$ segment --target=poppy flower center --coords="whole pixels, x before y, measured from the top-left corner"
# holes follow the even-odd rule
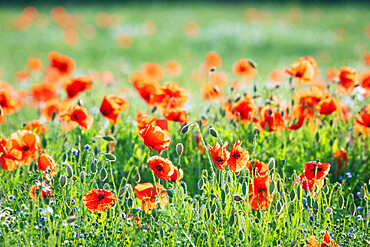
[[[296,75],[296,77],[302,77],[302,73],[301,72],[297,72]]]
[[[100,201],[104,199],[104,194],[100,193],[98,196],[99,200]]]
[[[232,155],[233,157],[233,158],[237,159],[240,158],[240,154],[241,153],[237,152]]]
[[[161,165],[157,165],[156,168],[157,171],[162,171],[163,169]]]
[[[219,157],[218,157],[214,159],[218,162],[222,162],[224,160]]]
[[[24,146],[22,149],[25,151],[29,150],[29,147],[28,146]]]
[[[74,114],[73,117],[76,121],[78,118],[77,114]]]
[[[270,117],[273,113],[272,109],[268,109],[267,113]]]

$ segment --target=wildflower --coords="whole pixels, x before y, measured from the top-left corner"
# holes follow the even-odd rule
[[[121,216],[122,219],[125,219],[127,215],[124,213],[122,213]]]
[[[91,127],[94,121],[94,117],[93,116],[88,114],[88,112],[86,108],[79,105],[74,105],[76,106],[68,107],[67,109],[60,113],[60,119],[66,121],[71,121],[72,123],[76,123],[80,125],[80,127],[84,130],[89,130]]]
[[[159,127],[152,124],[148,124],[144,129],[140,130],[139,135],[143,138],[144,142],[145,145],[152,151],[153,149],[159,151],[168,148],[170,145],[171,140],[169,136]]]
[[[39,224],[38,228],[39,226],[39,229],[43,228],[43,225],[41,224]]]
[[[169,83],[162,85],[161,85],[160,89],[162,90],[163,94],[158,101],[160,106],[164,109],[171,108],[180,108],[184,105],[188,98],[188,93],[186,89],[182,87],[181,88],[177,82],[169,82]]]
[[[83,76],[79,76],[74,78],[68,78],[64,83],[62,87],[66,92],[69,100],[70,99],[78,98],[78,97],[81,92],[90,90],[92,87],[92,80],[90,76],[84,75]]]
[[[49,155],[44,153],[41,153],[39,156],[38,165],[39,169],[43,171],[44,173],[48,168],[51,172],[48,174],[44,174],[45,178],[49,180],[50,180],[50,176],[55,176],[56,174],[56,164],[52,156]]]
[[[78,224],[74,224],[74,228],[77,229],[79,227]]]
[[[347,166],[348,162],[347,152],[342,148],[337,150],[336,150],[333,154],[334,157],[338,166],[338,170],[341,170],[343,165],[343,168]]]
[[[312,82],[313,79],[316,71],[317,65],[317,63],[313,57],[309,56],[305,57],[301,57],[297,60],[292,63],[290,68],[288,70],[286,67],[285,72],[287,73],[293,77],[294,77],[298,78],[298,82],[303,83],[308,83]]]
[[[75,67],[75,61],[67,56],[63,55],[60,54],[54,51],[50,52],[49,54],[50,68],[54,69],[60,73],[62,75],[69,75],[74,73]]]
[[[328,115],[332,114],[332,113],[340,108],[340,106],[337,100],[333,97],[329,97],[329,98],[322,99],[316,106],[316,111],[321,114]]]
[[[9,198],[10,200],[14,200],[15,198],[15,196],[14,195],[10,195]]]
[[[91,149],[91,146],[88,144],[87,143],[84,147],[86,151],[87,150]]]
[[[313,216],[309,216],[309,218],[312,222],[314,219],[314,217]]]
[[[218,84],[214,82],[207,82],[201,86],[201,92],[204,100],[218,101],[221,100],[224,94]]]
[[[27,62],[27,64],[28,68],[32,70],[33,71],[38,71],[42,70],[42,65],[43,67],[41,60],[37,58],[33,57],[30,57]]]
[[[41,142],[39,136],[33,132],[28,130],[18,130],[10,135],[8,139],[11,143],[12,147],[12,151],[11,152],[17,156],[18,164],[20,166],[27,165],[31,163],[34,158],[36,158],[41,148],[40,143]]]
[[[323,187],[325,178],[328,174],[330,169],[330,164],[328,163],[318,163],[315,161],[310,161],[305,164],[303,173],[299,175],[299,176],[294,182],[298,180],[302,181],[302,188],[311,192],[312,192],[313,188],[316,183],[317,186],[319,190]]]
[[[208,145],[208,149],[211,155],[213,161],[217,166],[218,169],[221,170],[227,165],[227,162],[230,156],[229,150],[228,152],[227,150],[228,142],[224,142],[222,146],[217,142],[216,142],[213,147],[210,145]]]
[[[179,75],[181,71],[181,67],[180,64],[175,61],[167,61],[165,64],[165,66],[168,72],[171,76],[175,76]]]
[[[257,159],[253,159],[253,160],[247,162],[246,168],[248,168],[252,176],[264,176],[268,174],[269,170],[269,168],[267,164],[262,161],[261,161]]]
[[[140,212],[141,210],[140,206],[139,208],[138,206],[135,210],[136,212]]]
[[[157,155],[155,156],[153,156],[148,159],[147,162],[149,166],[157,176],[159,179],[164,180],[169,180],[171,176],[174,172],[174,166],[171,161],[166,158],[163,158]]]
[[[21,153],[16,150],[13,151],[12,144],[8,139],[4,137],[0,137],[0,166],[1,168],[10,172],[14,170],[16,170],[15,169],[19,163],[18,159],[21,157]]]
[[[182,180],[183,176],[184,178],[184,173],[183,169],[179,168],[178,169],[175,165],[174,167],[174,171],[172,175],[170,177],[170,181],[178,181]]]
[[[282,116],[278,110],[271,107],[271,105],[266,105],[260,109],[260,119],[259,123],[262,131],[266,129],[270,132],[282,129],[285,125],[284,120]]]
[[[142,200],[142,208],[147,214],[151,214],[153,209],[158,207],[157,206],[156,199],[159,199],[160,204],[161,208],[162,208],[168,204],[168,200],[167,193],[166,189],[160,184],[156,182],[156,186],[154,186],[150,183],[139,183],[134,187],[135,193],[138,198],[138,199]]]
[[[323,244],[322,242],[321,247],[324,247],[328,245],[334,247],[340,246],[339,245],[335,243],[335,240],[331,238],[329,232],[326,232],[326,233],[323,238]],[[316,237],[312,235],[308,240],[308,246],[311,247],[319,247],[319,243],[318,245]],[[321,234],[319,234],[319,237],[321,237]]]
[[[52,184],[50,183],[46,183],[45,181],[39,182],[39,181],[35,183],[37,184],[32,185],[30,191],[29,190],[29,195],[32,200],[36,198],[36,196],[39,196],[45,199],[49,197],[51,197],[51,188]]]
[[[251,60],[243,58],[243,59],[238,60],[233,67],[233,73],[236,75],[240,75],[244,77],[245,78],[249,79],[253,78],[256,74],[257,73],[255,67],[255,66]]]
[[[47,131],[49,127],[47,125],[43,126],[42,122],[38,120],[33,120],[31,121],[26,123],[26,125],[24,127],[25,130],[30,130],[36,133],[37,134],[41,134],[45,133],[46,129]]]
[[[270,185],[271,181],[271,177],[269,175],[265,176],[257,176],[253,178],[253,183],[250,185],[249,190],[249,203],[251,204],[251,208],[257,210],[262,209],[260,210],[264,210],[268,208],[268,202],[273,200],[272,199],[272,195],[270,195],[269,190]]]
[[[72,151],[71,151],[73,155],[77,156],[79,152],[77,149],[73,148],[72,147]]]
[[[120,112],[121,112],[125,110],[129,107],[128,103],[126,99],[119,95],[107,94],[106,96],[105,94],[102,103],[100,107],[100,111],[106,119],[107,118],[112,124],[116,124]]]
[[[210,67],[221,67],[222,65],[222,59],[220,55],[216,52],[215,51],[211,51],[207,53],[205,57],[205,63]]]
[[[231,149],[229,158],[227,161],[228,166],[230,166],[230,170],[237,172],[241,171],[247,164],[248,159],[249,161],[249,155],[248,151],[245,150],[241,147],[242,143],[243,142],[238,140],[233,144]]]
[[[91,211],[92,212],[101,212],[108,209],[114,204],[117,199],[113,193],[109,191],[102,189],[91,189],[83,198],[83,202],[87,209]]]
[[[179,122],[180,124],[184,124],[184,123],[189,121],[189,117],[187,112],[185,111],[187,110],[176,108],[173,108],[169,109],[164,112],[164,116],[166,120],[171,121]]]
[[[56,84],[55,83],[43,82],[42,83],[34,84],[30,89],[30,93],[32,97],[35,102],[46,102],[53,99],[57,100],[59,96],[58,92],[58,88]]]
[[[142,72],[144,76],[152,80],[161,80],[164,76],[164,72],[161,66],[160,65],[153,62],[148,62],[144,64],[142,68]]]
[[[352,92],[354,88],[355,84],[356,76],[356,71],[354,68],[350,67],[341,67],[338,74],[339,80],[339,85],[338,87],[339,91],[346,93],[347,92]]]
[[[241,123],[245,124],[249,123],[252,118],[256,115],[256,109],[253,102],[253,97],[250,93],[246,93],[244,96],[230,105],[229,109],[226,109],[231,113],[227,118],[234,120],[236,119],[240,119]]]
[[[46,218],[44,217],[40,217],[39,222],[43,222]]]
[[[355,129],[364,135],[369,135],[370,133],[370,104],[367,104],[362,110],[358,119],[354,119],[353,122]]]
[[[346,172],[345,174],[347,177],[348,178],[352,178],[351,172]]]

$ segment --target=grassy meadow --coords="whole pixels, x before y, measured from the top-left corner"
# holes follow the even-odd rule
[[[305,5],[289,3],[159,3],[68,5],[56,8],[50,3],[29,8],[19,5],[0,5],[0,107],[0,246],[370,246],[369,212],[370,152],[369,71],[370,5],[343,3],[339,4]],[[103,97],[108,94],[120,95],[122,107],[115,122],[103,114]],[[312,77],[309,82],[300,82],[301,73],[289,74],[284,69],[294,70],[293,61],[311,55],[317,64],[307,61],[304,74]],[[34,133],[37,145],[29,146],[30,139],[12,134],[24,129],[31,120],[40,120],[45,130],[28,127]],[[53,50],[75,61],[69,74],[53,63],[50,54]],[[83,89],[71,86],[76,95],[71,96],[65,85],[81,75],[88,75],[92,82]],[[219,166],[209,145],[229,143],[223,153],[228,161]],[[187,113],[175,120],[167,115],[173,101]],[[186,95],[184,103],[180,104],[180,96],[162,89],[174,80],[179,84],[175,92]],[[103,189],[105,194],[93,194],[97,199],[92,210],[85,202],[92,189]],[[150,187],[150,193],[139,192],[138,184],[159,183],[166,189]],[[356,69],[352,81],[345,76],[341,77],[342,66]],[[247,74],[244,67],[236,71],[235,66],[243,58],[251,59],[246,66],[254,75]],[[51,99],[58,103],[58,109],[45,114],[44,110]],[[83,127],[76,114],[93,119],[91,126]],[[235,170],[229,156],[238,160],[240,155],[246,159]],[[167,162],[148,165],[150,158],[161,156]],[[87,113],[68,113],[72,106],[86,108]],[[29,58],[37,58],[43,68],[30,67]],[[324,113],[324,99],[333,99],[327,108],[336,107],[329,113]],[[343,93],[340,88],[345,79],[354,84]],[[157,63],[156,67],[145,74],[147,62]],[[175,61],[178,66],[175,72],[168,67],[168,61]],[[210,51],[218,53],[217,59],[206,60]],[[153,139],[161,141],[160,149],[149,144]],[[203,89],[209,81],[213,87],[206,94]],[[154,134],[145,136],[150,126],[157,129]],[[142,119],[149,116],[157,119],[148,124]],[[242,152],[232,144],[242,140]],[[144,110],[148,116],[138,116],[139,110]],[[112,203],[108,202],[108,194],[115,197]],[[158,123],[165,118],[166,128]],[[104,210],[96,209],[100,203],[105,206]],[[167,177],[163,175],[165,169],[171,170]],[[148,98],[139,97],[144,90]],[[49,154],[46,162],[40,157]],[[44,169],[44,162],[51,165]],[[306,179],[298,176],[306,173]]]

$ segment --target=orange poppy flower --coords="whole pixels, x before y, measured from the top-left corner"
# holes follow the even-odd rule
[[[165,64],[165,66],[168,72],[171,76],[175,76],[179,75],[181,71],[181,67],[179,63],[175,61],[167,61]]]
[[[142,208],[147,214],[151,214],[153,209],[157,208],[157,206],[156,199],[159,198],[161,208],[164,208],[168,203],[168,198],[166,189],[160,184],[156,182],[156,186],[154,186],[150,183],[138,183],[134,188],[135,193],[138,198],[138,199],[142,200]]]
[[[38,134],[42,133],[40,134],[46,133],[44,132],[48,130],[48,125],[43,126],[43,123],[41,121],[37,120],[33,120],[31,121],[26,123],[26,125],[24,127],[25,130],[30,130]]]
[[[74,73],[75,69],[75,61],[71,58],[67,56],[63,55],[60,54],[54,51],[51,51],[49,54],[50,67],[56,70],[62,75],[70,75]]]
[[[188,98],[188,93],[186,89],[182,87],[179,86],[177,82],[170,82],[161,86],[161,89],[164,94],[162,97],[161,102],[160,104],[162,108],[166,109],[167,108],[180,108],[184,105]]]
[[[30,70],[35,71],[41,71],[43,66],[41,60],[37,58],[33,57],[32,57],[28,59],[27,65]]]
[[[49,155],[44,153],[41,153],[39,156],[38,164],[38,168],[44,172],[49,168],[51,172],[49,173],[51,174],[44,174],[45,178],[49,180],[50,180],[50,176],[54,176],[57,174],[56,171],[56,164],[52,156]]]
[[[102,189],[94,189],[94,188],[88,192],[84,197],[83,195],[83,202],[87,209],[92,212],[101,212],[106,210],[110,208],[114,204],[117,199],[113,193],[109,191]]]
[[[249,202],[251,206],[252,209],[257,210],[264,210],[268,208],[268,205],[269,201],[272,201],[272,195],[270,195],[269,190],[270,185],[271,181],[271,177],[267,175],[268,176],[259,176],[253,177],[253,183],[250,185],[249,190]]]
[[[43,107],[41,107],[40,112],[42,117],[47,121],[51,121],[53,113],[57,114],[60,112],[61,108],[61,103],[56,99],[51,100],[47,101]]]
[[[137,127],[139,131],[143,129],[145,129],[148,124],[152,124],[157,126],[159,127],[167,133],[168,133],[168,125],[167,120],[163,119],[157,119],[157,117],[153,116],[148,116],[145,111],[141,110],[140,110],[135,118],[138,124]]]
[[[335,111],[340,108],[340,106],[338,102],[335,97],[331,97],[321,100],[316,106],[316,111],[321,114],[328,115],[332,114]]]
[[[339,91],[344,92],[342,93],[352,92],[354,88],[356,79],[356,71],[354,68],[350,67],[340,67],[339,74],[338,72],[339,84]]]
[[[361,111],[359,119],[354,119],[353,122],[355,129],[361,133],[365,135],[369,135],[370,133],[370,104],[368,104]]]
[[[318,189],[322,188],[324,184],[324,180],[325,178],[328,174],[330,170],[330,164],[328,163],[318,163],[318,165],[316,161],[310,161],[305,164],[303,173],[299,175],[299,176],[294,182],[298,180],[302,181],[302,188],[305,190],[312,192],[313,188],[314,185],[317,184]]]
[[[146,102],[149,106],[154,106],[158,104],[163,93],[161,89],[161,84],[157,81],[148,80],[144,78],[140,77],[140,75],[134,74],[133,76],[132,83],[135,88],[139,94]]]
[[[204,100],[219,101],[220,101],[223,96],[223,93],[217,83],[213,82],[207,82],[201,86],[201,92]]]
[[[63,88],[66,92],[69,99],[73,99],[78,97],[80,93],[81,92],[90,90],[92,87],[92,80],[90,76],[86,75],[82,76],[81,76],[73,78],[68,78],[63,85]]]
[[[174,166],[174,171],[170,178],[170,181],[178,181],[182,180],[183,176],[184,178],[184,173],[183,169],[179,168],[178,168]]]
[[[360,73],[358,77],[359,83],[362,88],[366,89],[366,91],[364,95],[364,97],[369,97],[370,95],[370,70],[366,70],[361,73]]]
[[[170,145],[171,140],[169,136],[158,126],[156,126],[152,124],[148,124],[145,128],[139,131],[140,136],[144,139],[144,144],[152,151],[153,149],[159,151],[168,148]]]
[[[326,232],[326,233],[323,238],[323,243],[320,244],[322,245],[319,245],[315,236],[313,235],[312,234],[308,240],[308,247],[340,247],[340,245],[336,243],[334,239],[331,238],[329,232]],[[318,235],[321,236],[321,234]]]
[[[15,113],[18,109],[17,105],[17,101],[13,98],[9,92],[0,88],[0,105],[2,108],[4,112],[4,114],[8,114],[10,115]]]
[[[16,74],[16,79],[19,83],[20,82],[24,81],[30,78],[30,73],[28,71],[22,70],[23,71],[18,71]]]
[[[233,172],[238,172],[245,168],[249,159],[249,155],[248,151],[245,150],[241,147],[242,143],[243,142],[238,140],[233,144],[231,149],[229,158],[227,161],[227,165],[230,166],[230,170],[235,171]]]
[[[12,153],[18,152],[17,153],[17,158],[19,161],[18,165],[20,166],[27,165],[31,163],[33,159],[37,157],[38,153],[41,149],[40,144],[40,139],[38,135],[31,131],[27,130],[18,130],[10,135],[9,138],[8,138],[12,145]]]
[[[158,81],[164,78],[164,72],[162,68],[159,64],[152,62],[148,62],[144,64],[142,68],[142,74],[149,79]]]
[[[221,67],[222,65],[222,59],[220,55],[216,52],[215,51],[211,51],[207,53],[205,57],[205,63],[210,66],[213,67]]]
[[[247,162],[246,168],[248,168],[249,169],[252,176],[264,176],[268,174],[269,170],[269,168],[267,164],[262,161],[261,161],[257,159],[253,159],[253,160]],[[258,175],[256,173],[257,171]]]
[[[0,137],[0,165],[1,169],[8,170],[6,171],[12,172],[17,166],[18,164],[19,154],[18,157],[14,157],[13,154],[17,155],[19,153],[17,152],[12,151],[12,144],[8,139],[4,137]]]
[[[285,68],[285,72],[294,77],[298,78],[298,82],[303,83],[310,83],[313,79],[315,75],[317,66],[317,63],[313,57],[309,56],[305,57],[301,57],[297,60],[292,63],[290,69]]]
[[[302,105],[300,104],[307,105],[313,107],[322,100],[331,96],[327,93],[323,92],[319,87],[315,86],[312,86],[308,89],[302,89],[296,92],[293,96],[294,103],[297,105]]]
[[[40,102],[45,102],[49,100],[56,99],[58,99],[59,95],[58,94],[58,88],[56,84],[45,82],[41,82],[43,83],[36,84],[31,87],[30,92],[31,96],[33,97],[35,101]]]
[[[254,77],[256,75],[257,71],[256,71],[254,63],[251,60],[243,58],[243,59],[238,60],[236,64],[234,65],[233,69],[233,73],[236,75],[240,75],[246,78],[250,79]]]
[[[42,197],[43,199],[50,198],[52,193],[51,186],[52,188],[52,184],[51,183],[47,183],[43,181],[41,182],[38,181],[36,184],[32,185],[30,190],[29,193],[30,198],[33,200],[38,196]]]
[[[217,85],[219,86],[223,85],[228,82],[228,79],[226,74],[221,72],[214,72],[209,75],[209,76],[212,81],[213,82]]]
[[[250,122],[250,121],[256,114],[256,110],[253,101],[253,97],[250,93],[246,93],[244,96],[237,101],[233,103],[231,108],[231,112],[239,118],[240,118],[242,124],[246,124]]]
[[[91,127],[94,121],[94,117],[93,116],[88,114],[88,112],[86,108],[79,105],[74,105],[76,106],[68,107],[65,111],[61,112],[59,118],[63,121],[71,121],[79,124],[82,129],[85,130],[89,130]]]
[[[147,162],[149,166],[159,179],[164,180],[170,180],[171,177],[174,172],[174,166],[171,161],[166,158],[163,158],[157,155],[150,157],[147,161]]]
[[[275,84],[281,84],[281,83],[284,79],[284,72],[281,70],[274,70],[270,72],[269,77],[270,81],[274,83]]]
[[[271,105],[267,105],[263,107],[262,107],[260,111],[260,120],[259,122],[263,131],[264,130],[265,130],[267,126],[267,130],[270,132],[279,130],[284,127],[285,123],[283,118],[279,111],[275,109],[272,108]]]
[[[187,110],[176,108],[172,108],[170,109],[169,109],[164,112],[164,116],[166,120],[171,121],[180,122],[178,123],[182,124],[189,121],[189,117],[187,112],[185,111]]]
[[[337,150],[333,153],[333,155],[338,166],[338,170],[341,170],[343,165],[343,168],[347,166],[348,164],[348,159],[346,150],[345,150],[342,148]]]
[[[217,142],[215,143],[213,147],[212,146],[208,144],[208,149],[211,155],[213,161],[217,166],[218,169],[221,170],[227,165],[227,162],[230,156],[230,153],[227,151],[228,141],[224,142],[222,146]]]
[[[296,115],[298,117],[294,118],[294,122],[295,121],[292,125],[289,126],[287,126],[284,128],[291,130],[296,130],[302,127],[306,119],[306,110],[304,106],[304,104],[300,105],[294,105],[292,109],[292,116]]]
[[[107,94],[106,96],[105,94],[100,108],[100,111],[103,115],[105,117],[113,124],[116,124],[120,111],[121,112],[129,108],[128,102],[126,99],[119,95]]]

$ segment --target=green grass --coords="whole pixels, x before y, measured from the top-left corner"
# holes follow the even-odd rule
[[[223,59],[223,66],[217,70],[226,73],[230,82],[235,78],[232,73],[232,66],[239,58],[251,58],[257,62],[258,75],[236,95],[241,95],[246,91],[253,92],[253,84],[257,87],[256,105],[263,106],[269,96],[276,95],[289,102],[294,92],[288,88],[288,76],[283,87],[270,89],[267,74],[274,69],[282,69],[301,56],[313,55],[317,60],[323,80],[327,67],[354,66],[359,73],[367,69],[361,60],[368,49],[369,40],[364,33],[370,10],[368,5],[320,5],[322,16],[321,22],[312,22],[309,14],[315,6],[300,6],[303,22],[292,23],[285,20],[295,13],[292,5],[270,4],[257,5],[208,3],[170,4],[163,3],[106,6],[102,5],[83,6],[75,5],[65,6],[69,14],[79,14],[83,25],[75,30],[79,35],[79,41],[73,48],[64,43],[61,29],[51,19],[47,28],[39,29],[35,23],[25,32],[14,30],[10,24],[24,7],[4,6],[0,9],[0,66],[4,72],[0,80],[10,82],[15,88],[28,90],[30,86],[43,80],[42,75],[34,75],[30,80],[21,83],[15,82],[15,73],[26,68],[28,57],[39,57],[47,67],[47,54],[53,49],[76,60],[76,74],[88,74],[92,71],[111,71],[115,77],[115,84],[109,88],[96,81],[93,90],[81,94],[83,104],[95,118],[93,126],[88,132],[78,128],[67,133],[61,131],[58,122],[50,122],[48,131],[41,137],[43,150],[55,159],[58,173],[53,180],[53,197],[45,200],[31,200],[28,194],[30,187],[41,175],[37,168],[37,159],[30,165],[17,168],[14,172],[0,171],[0,246],[130,246],[279,246],[295,246],[307,246],[306,240],[312,235],[319,236],[320,231],[328,231],[335,240],[348,246],[369,246],[369,202],[367,185],[370,177],[369,162],[369,136],[360,135],[354,128],[352,121],[333,121],[339,113],[320,118],[322,122],[313,131],[307,123],[297,131],[283,130],[281,134],[274,132],[255,135],[253,124],[242,125],[223,118],[220,103],[201,102],[200,85],[191,79],[191,72],[199,67],[208,51],[217,51]],[[139,109],[152,111],[139,97],[130,84],[130,74],[149,60],[164,65],[167,60],[177,60],[183,68],[178,77],[166,76],[163,82],[176,80],[189,91],[190,97],[184,108],[189,112],[191,121],[197,121],[204,115],[209,123],[199,130],[193,126],[187,134],[181,134],[179,123],[169,122],[170,148],[159,154],[184,168],[185,178],[180,182],[160,181],[167,190],[171,201],[164,209],[156,210],[152,216],[136,210],[141,204],[132,189],[137,182],[155,182],[146,160],[157,152],[150,153],[137,133],[134,118]],[[206,153],[201,154],[193,133],[204,137],[205,143],[213,145],[217,140],[207,133],[210,126],[214,127],[222,140],[231,143],[242,139],[244,148],[251,153],[251,159],[257,158],[269,164],[272,181],[273,200],[266,211],[253,211],[248,203],[250,178],[249,172],[232,173],[229,169],[212,174]],[[345,170],[337,171],[334,163],[323,188],[314,199],[294,181],[306,162],[318,159],[323,162],[333,162],[333,151],[345,147],[350,163]],[[122,114],[117,124],[113,127],[98,111],[104,93],[117,93],[123,87],[129,88],[127,95],[130,108]],[[128,188],[112,208],[100,214],[88,212],[81,198],[92,188],[106,188],[118,195],[121,187]],[[87,24],[95,25],[95,15],[102,11],[119,16],[122,22],[118,28],[98,29],[96,37],[90,40],[83,37],[83,27]],[[24,105],[20,111],[10,116],[2,127],[2,135],[6,136],[23,127],[21,123],[40,118],[38,110],[32,106]],[[244,13],[249,7],[270,12],[273,21],[267,25],[246,23]],[[199,36],[191,39],[184,34],[184,25],[190,21],[198,23],[200,30]],[[129,49],[122,49],[115,40],[121,32],[128,32],[134,40]],[[115,139],[113,153],[118,160],[111,162],[102,154],[108,152],[108,141],[96,137],[110,135]],[[158,32],[153,36],[144,36],[141,25],[146,20],[155,21]],[[60,186],[59,177],[66,174],[67,163],[73,168],[74,177],[70,177],[65,187]],[[142,227],[138,228],[130,220],[121,218],[122,213],[139,215]],[[336,42],[333,31],[342,27],[347,34],[345,41]],[[369,100],[354,102],[351,112],[355,115]],[[48,14],[52,7],[46,5],[37,7],[40,13]],[[184,151],[180,158],[175,149],[177,143],[184,144]],[[46,207],[52,207],[53,213],[41,214]],[[78,156],[73,156],[71,149],[81,148]],[[83,170],[87,176],[83,182],[78,176]],[[230,94],[230,88],[227,84],[223,89],[226,95]],[[339,98],[332,84],[329,92]],[[330,58],[322,58],[323,51],[329,52]],[[152,114],[160,117],[162,113],[158,110]],[[86,144],[91,146],[91,150],[83,150]],[[242,201],[235,200],[235,195],[241,196]],[[106,180],[99,174],[106,171]],[[352,177],[346,176],[345,172],[351,172]]]

